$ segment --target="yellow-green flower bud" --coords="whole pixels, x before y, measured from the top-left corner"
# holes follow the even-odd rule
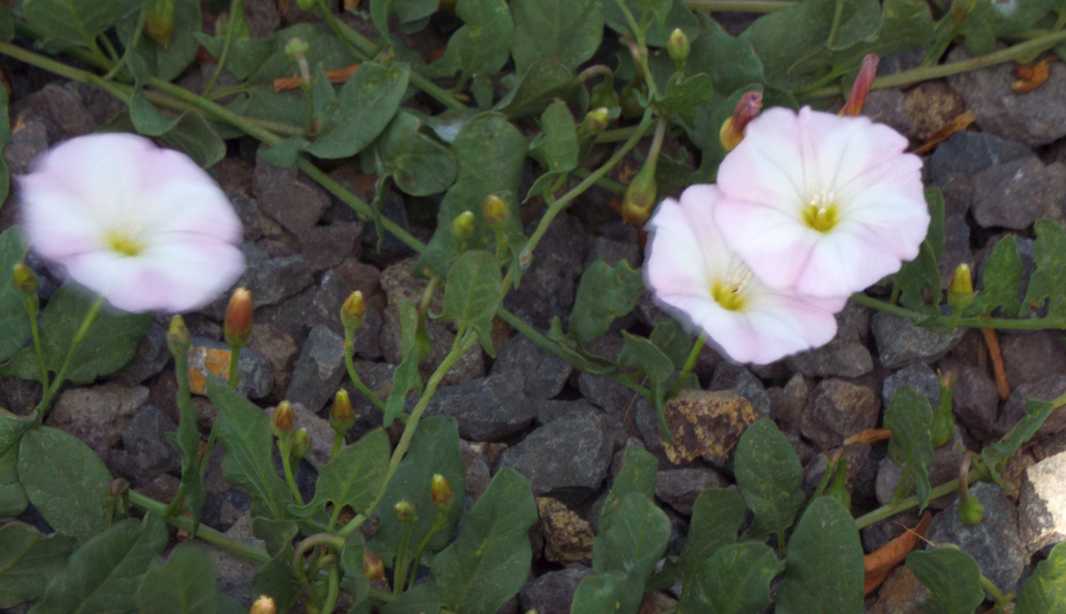
[[[341,307],[340,318],[345,331],[353,333],[361,327],[366,311],[366,305],[361,291],[356,290],[349,295]]]
[[[959,516],[962,523],[971,526],[976,525],[982,522],[984,514],[984,508],[982,503],[972,495],[967,495],[960,501],[959,512]]]
[[[449,482],[443,475],[438,473],[433,475],[431,481],[431,497],[434,505],[441,509],[449,509],[454,498],[454,492]]]
[[[330,411],[330,424],[334,431],[343,436],[353,425],[355,421],[355,415],[352,406],[349,394],[345,389],[341,388],[336,393]]]
[[[283,434],[287,434],[293,431],[295,424],[295,413],[289,400],[282,400],[276,407],[272,417],[272,426],[275,433],[279,437]]]
[[[294,37],[287,42],[284,49],[287,56],[294,61],[298,61],[305,58],[306,54],[309,50],[309,44],[300,37]]]
[[[171,42],[174,28],[175,0],[153,0],[144,7],[145,13],[144,31],[147,35],[162,47],[167,48]]]
[[[260,595],[252,605],[249,610],[249,614],[277,614],[277,608],[274,600],[270,597],[266,595]]]
[[[675,28],[668,38],[667,45],[667,51],[670,57],[679,69],[684,65],[690,51],[690,43],[686,34],[679,28]]]
[[[369,549],[364,549],[363,554],[363,562],[362,564],[364,576],[372,582],[377,582],[383,580],[385,575],[384,565],[382,559]]]
[[[487,224],[494,226],[505,222],[509,217],[509,212],[507,204],[504,200],[495,194],[490,194],[482,200],[482,214]]]
[[[474,214],[468,210],[462,212],[453,219],[451,225],[451,231],[453,236],[460,241],[464,241],[472,237],[476,229],[476,220]]]
[[[176,359],[180,356],[186,355],[191,344],[191,338],[188,330],[181,315],[174,315],[171,319],[166,336],[167,345],[172,355]]]
[[[655,178],[656,160],[648,160],[630,183],[625,192],[622,205],[622,217],[626,223],[638,226],[642,226],[650,216],[655,204],[657,189]]]
[[[251,334],[253,311],[253,300],[251,291],[242,287],[233,291],[227,306],[224,321],[224,336],[227,344],[232,348],[244,347],[247,343]]]
[[[964,309],[971,304],[975,296],[973,285],[972,274],[970,266],[966,263],[962,263],[957,266],[954,272],[948,289],[947,298],[949,305],[956,310],[960,310]]]
[[[309,433],[305,427],[301,427],[295,432],[293,441],[292,452],[295,459],[303,459],[307,454],[311,447],[311,438]]]
[[[36,295],[39,285],[38,279],[32,269],[22,262],[15,264],[12,270],[12,285],[20,292],[27,295]]]
[[[598,107],[589,111],[586,115],[582,124],[583,131],[594,134],[602,131],[608,126],[610,119],[610,113],[607,107]]]
[[[399,500],[394,506],[394,512],[401,523],[410,523],[415,521],[417,517],[415,508],[413,504],[406,500]]]

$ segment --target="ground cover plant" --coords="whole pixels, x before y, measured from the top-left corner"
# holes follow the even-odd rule
[[[32,613],[109,612],[540,612],[1066,612],[1066,345],[1066,7],[1055,0],[520,0],[344,0],[25,0],[0,4],[0,145],[0,608]]]

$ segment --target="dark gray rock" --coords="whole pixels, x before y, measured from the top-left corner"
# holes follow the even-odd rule
[[[946,141],[937,146],[933,154],[927,159],[925,167],[927,176],[932,183],[940,184],[953,175],[970,176],[988,168],[1032,155],[1032,150],[1026,145],[985,132],[963,131],[953,135]]]
[[[289,297],[296,295],[312,284],[313,278],[303,257],[299,255],[272,257],[263,249],[254,243],[245,242],[240,246],[246,261],[246,269],[236,286],[248,288],[252,293],[256,309],[276,304]],[[224,295],[200,311],[218,321],[223,319],[229,296]]]
[[[258,595],[253,585],[257,569],[257,564],[233,556],[219,549],[209,549],[210,554],[214,560],[217,582],[219,591],[244,603],[251,603]],[[259,549],[266,549],[263,541],[254,537],[252,529],[252,518],[250,513],[245,513],[224,533],[227,537],[248,546]]]
[[[534,611],[538,614],[569,614],[574,595],[580,582],[587,576],[592,574],[592,570],[582,565],[577,565],[563,569],[544,573],[525,585],[519,594],[519,602],[523,611]]]
[[[508,374],[500,374],[439,388],[426,409],[427,415],[446,415],[456,418],[461,438],[474,441],[499,441],[524,430],[532,424],[537,415],[537,408],[522,394],[522,381]]]
[[[748,400],[756,411],[763,416],[768,416],[771,412],[770,398],[762,382],[746,368],[726,362],[721,362],[715,369],[713,377],[707,389],[712,391],[719,390],[731,390]]]
[[[655,492],[657,498],[670,506],[678,512],[686,516],[692,514],[692,507],[699,494],[709,488],[718,488],[727,486],[728,482],[718,473],[712,469],[697,467],[659,470],[656,475]]]
[[[807,406],[810,386],[801,374],[796,374],[790,378],[784,387],[772,387],[766,390],[770,398],[773,418],[787,431],[798,432],[802,419],[803,414]]]
[[[39,383],[15,377],[0,377],[0,406],[16,414],[23,415],[31,413],[41,397],[41,388]]]
[[[931,486],[936,486],[957,478],[960,465],[966,452],[966,447],[957,429],[952,440],[946,444],[934,449],[933,461],[929,468],[929,478]],[[875,486],[875,491],[878,502],[883,505],[892,502],[902,474],[902,468],[889,457],[885,457],[881,461],[878,468]],[[938,508],[947,504],[946,498],[929,502],[931,507]]]
[[[276,2],[249,2],[245,9],[245,16],[251,35],[255,38],[267,38],[281,25],[281,19]]]
[[[321,410],[336,392],[345,374],[343,338],[324,326],[314,326],[309,334],[301,349],[286,396],[292,403],[301,403],[311,411],[316,413]]]
[[[356,333],[354,341],[354,353],[364,359],[375,360],[382,356],[380,337],[384,320],[381,297],[370,290],[364,290],[359,278],[364,272],[362,266],[351,266],[347,262],[340,267],[325,272],[312,293],[310,302],[304,314],[305,321],[310,325],[325,325],[338,334],[343,336],[343,327],[339,315],[341,306],[351,293],[357,290],[362,291],[367,308],[362,325]],[[364,267],[376,274],[377,270],[368,265]],[[353,282],[353,275],[357,278]]]
[[[523,390],[525,395],[531,398],[548,399],[555,397],[563,388],[573,369],[566,361],[537,347],[530,339],[517,333],[501,347],[491,371],[493,375],[506,374],[523,382]]]
[[[156,320],[139,343],[135,355],[126,366],[113,376],[122,383],[130,385],[139,384],[161,372],[170,360],[171,356],[166,343],[166,333],[164,327],[160,322]]]
[[[91,113],[87,110],[77,87],[70,83],[64,84],[54,82],[46,85],[39,91],[15,102],[13,106],[13,115],[28,113],[43,119],[47,128],[49,141],[53,143],[92,132],[95,128],[96,122]]]
[[[914,121],[905,109],[905,94],[901,89],[892,88],[872,91],[867,95],[863,108],[863,115],[876,122],[888,125],[912,139],[916,129]]]
[[[919,326],[906,319],[885,313],[878,313],[872,317],[872,328],[879,354],[879,361],[883,367],[891,369],[899,368],[914,362],[934,362],[942,357],[956,344],[961,340],[964,331],[960,329],[950,332],[939,331]]]
[[[288,230],[298,236],[314,227],[330,203],[329,194],[316,184],[302,177],[297,169],[273,166],[258,155],[254,173],[254,194],[258,201],[260,209]]]
[[[974,178],[975,199],[972,208],[975,221],[982,227],[1002,227],[1019,230],[1025,229],[1040,217],[1063,218],[1063,195],[1066,191],[1066,163],[1056,163],[1046,166],[1037,157],[1031,156],[992,167],[977,174]]]
[[[939,380],[931,368],[921,363],[914,363],[893,373],[884,379],[882,386],[882,405],[887,407],[898,390],[907,387],[911,388],[924,395],[934,408],[938,405],[940,397]]]
[[[574,301],[577,282],[583,268],[586,252],[586,235],[578,221],[570,215],[564,214],[558,217],[546,233],[534,252],[530,268],[523,274],[521,286],[507,295],[505,305],[524,319],[540,328],[547,328],[552,317],[557,316],[564,318],[568,315]]]
[[[1066,452],[1060,452],[1031,466],[1026,469],[1021,488],[1019,506],[1019,526],[1027,553],[1032,554],[1051,544],[1066,541],[1066,480],[1062,480],[1066,473]]]
[[[1011,386],[1017,386],[1041,380],[1054,375],[1066,375],[1066,341],[1061,331],[1048,330],[1029,333],[1017,333],[999,332],[999,338],[1007,379]]]
[[[962,366],[956,370],[956,378],[953,390],[954,411],[958,421],[966,427],[968,431],[981,441],[986,441],[996,438],[1005,433],[998,421],[999,407],[999,398],[995,383],[990,375],[983,369],[970,366]]]
[[[823,450],[840,446],[846,437],[866,429],[876,426],[880,413],[880,404],[876,394],[868,387],[837,379],[828,379],[820,382],[813,392],[809,408],[802,420],[802,434]]]
[[[61,429],[85,442],[100,456],[106,456],[107,450],[118,443],[130,420],[148,400],[149,390],[141,386],[130,387],[112,383],[89,387],[68,389],[59,396],[47,418],[48,425]]]
[[[42,119],[28,118],[19,123],[15,123],[11,134],[10,141],[4,149],[4,156],[12,175],[28,174],[34,161],[49,148],[47,125]]]
[[[551,494],[584,498],[593,494],[601,485],[607,473],[613,450],[613,437],[609,434],[603,418],[593,413],[577,413],[553,421],[533,431],[518,444],[505,451],[500,460],[500,467],[512,467],[530,479],[535,496]]]
[[[167,438],[176,431],[178,425],[156,406],[149,404],[144,406],[134,415],[121,435],[122,449],[113,450],[109,458],[109,465],[137,486],[149,482],[162,473],[179,471],[180,467],[180,455],[177,449]]]
[[[1026,405],[1032,401],[1050,401],[1066,393],[1066,375],[1053,375],[1038,381],[1025,384],[1014,388],[1009,398],[1004,404],[997,425],[1004,433],[1026,415]],[[1066,431],[1066,412],[1056,411],[1051,414],[1037,433],[1036,437],[1050,437],[1062,432]]]
[[[627,388],[622,384],[606,376],[594,375],[582,372],[578,376],[578,388],[584,398],[613,416],[620,418],[628,414],[640,398],[639,394]]]
[[[529,403],[536,408],[536,420],[539,425],[543,425],[555,420],[569,415],[574,413],[587,412],[597,413],[599,410],[585,400],[553,400],[529,399]]]
[[[970,487],[970,493],[978,499],[984,508],[983,522],[973,525],[966,525],[961,522],[958,511],[959,503],[958,497],[942,512],[934,518],[926,538],[935,544],[955,544],[975,559],[982,573],[1006,593],[1014,591],[1025,567],[1027,558],[1023,543],[1019,535],[1017,511],[1009,499],[994,485],[982,482]]]
[[[841,377],[852,378],[864,375],[873,370],[873,359],[865,344],[857,341],[840,340],[839,336],[826,345],[790,356],[786,360],[792,370],[810,377]]]
[[[248,348],[258,353],[269,363],[273,376],[273,390],[286,390],[291,377],[292,367],[299,352],[299,347],[295,339],[289,334],[280,328],[267,322],[257,322],[253,322],[252,331],[249,341]]]
[[[876,550],[903,533],[909,528],[917,526],[920,520],[917,510],[912,509],[894,516],[888,521],[879,522],[861,529],[860,534],[865,552],[872,552]]]
[[[305,230],[298,236],[300,243],[300,253],[306,260],[309,269],[313,272],[318,272],[341,264],[346,258],[358,257],[361,245],[359,239],[363,231],[363,225],[359,222],[337,222],[332,224],[315,226]]]
[[[590,241],[588,254],[586,260],[586,267],[596,261],[601,259],[611,266],[620,261],[625,261],[631,266],[635,268],[640,264],[641,251],[637,242],[617,240],[605,237],[595,237]]]
[[[491,464],[484,449],[484,444],[474,444],[460,439],[460,449],[464,466],[464,484],[465,494],[471,503],[476,502],[485,491],[491,482]]]

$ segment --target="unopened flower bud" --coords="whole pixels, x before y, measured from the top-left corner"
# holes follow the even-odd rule
[[[333,403],[330,410],[330,424],[334,431],[343,435],[351,428],[355,421],[355,417],[349,395],[345,389],[341,388],[336,392]]]
[[[167,345],[172,355],[176,358],[186,354],[191,344],[191,337],[181,315],[174,315],[171,319],[166,336]]]
[[[246,345],[251,334],[253,309],[253,300],[251,291],[242,287],[236,289],[232,294],[226,309],[224,323],[224,336],[227,344],[232,348],[240,348]]]
[[[285,54],[292,60],[296,62],[304,58],[309,50],[309,44],[300,37],[294,37],[287,42],[284,49]]]
[[[406,500],[399,500],[394,506],[394,511],[398,519],[403,523],[410,523],[415,521],[417,517],[415,508],[413,504]]]
[[[586,114],[581,126],[581,131],[593,134],[600,132],[606,128],[610,120],[610,113],[607,107],[600,106],[591,110]]]
[[[679,69],[683,66],[690,52],[690,43],[686,34],[679,28],[675,28],[668,38],[667,45],[667,51],[670,57]]]
[[[174,28],[175,0],[152,0],[145,7],[145,15],[144,30],[146,34],[162,47],[167,48],[171,42]]]
[[[361,291],[356,290],[349,295],[343,304],[340,311],[340,318],[345,331],[349,331],[353,333],[361,327],[366,311],[366,305]]]
[[[453,219],[451,225],[451,231],[453,236],[460,241],[464,241],[473,236],[476,228],[476,221],[473,213],[467,210],[462,212]]]
[[[971,495],[966,495],[960,502],[959,509],[959,516],[962,523],[971,526],[976,525],[982,522],[984,514],[984,506],[977,498]]]
[[[260,595],[252,605],[249,610],[249,614],[277,614],[277,608],[274,600],[270,597],[266,595]]]
[[[869,92],[876,77],[879,60],[879,55],[870,53],[864,56],[860,69],[852,86],[850,94],[845,104],[838,114],[842,116],[856,116],[860,115],[864,106],[866,97]]]
[[[953,274],[947,293],[947,299],[950,306],[956,310],[961,310],[968,306],[974,299],[975,295],[973,285],[972,275],[970,265],[963,263],[957,266]]]
[[[16,263],[12,270],[12,284],[20,293],[36,296],[39,285],[38,279],[32,269],[23,262]]]
[[[482,214],[487,224],[494,226],[505,222],[509,217],[509,212],[507,204],[504,200],[495,194],[490,194],[482,200]]]
[[[364,576],[372,582],[382,581],[385,576],[384,565],[382,559],[369,549],[364,549],[363,554],[363,562],[362,564]]]
[[[446,509],[450,507],[454,497],[454,492],[449,482],[443,475],[438,473],[433,475],[431,481],[431,497],[434,504],[441,509]]]
[[[762,92],[752,91],[742,95],[735,108],[733,115],[722,124],[719,134],[721,144],[725,151],[730,152],[742,141],[747,124],[758,115],[762,107]]]
[[[297,459],[303,459],[307,454],[311,447],[311,438],[309,433],[305,427],[301,427],[295,432],[293,441],[292,452],[293,456]]]
[[[631,181],[625,192],[622,205],[622,216],[624,221],[629,224],[640,226],[644,224],[650,216],[655,204],[657,189],[655,178],[656,165],[654,160],[649,160]]]
[[[282,400],[276,407],[272,417],[272,425],[276,435],[286,434],[292,432],[295,424],[295,413],[290,402],[286,400]]]

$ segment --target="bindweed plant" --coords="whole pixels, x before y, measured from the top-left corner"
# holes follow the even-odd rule
[[[16,183],[20,225],[0,233],[0,322],[0,374],[38,382],[41,398],[29,414],[0,416],[0,608],[28,604],[29,612],[344,612],[492,614],[506,606],[530,576],[538,509],[527,477],[501,468],[476,501],[467,501],[459,429],[453,418],[425,413],[447,374],[470,351],[494,356],[504,326],[586,373],[612,378],[657,409],[663,439],[670,444],[669,402],[701,386],[694,370],[705,343],[734,363],[767,364],[833,340],[839,312],[850,302],[935,330],[1066,330],[1066,230],[1055,220],[1038,220],[1029,273],[1013,234],[994,243],[975,286],[968,264],[941,281],[946,225],[943,197],[921,181],[922,160],[896,130],[860,116],[867,93],[1053,52],[1066,59],[1066,9],[1053,2],[877,0],[547,0],[369,1],[366,5],[309,0],[276,2],[290,26],[253,37],[250,2],[25,0],[0,8],[0,55],[100,89],[127,105],[106,131],[54,146]],[[672,591],[671,612],[859,612],[886,572],[865,559],[858,530],[958,492],[961,521],[971,526],[985,519],[970,486],[984,480],[1010,489],[1004,468],[1066,399],[1030,400],[1024,416],[996,442],[966,454],[954,481],[932,483],[933,456],[955,433],[950,376],[945,375],[937,408],[911,387],[896,392],[878,428],[838,441],[811,493],[793,445],[769,417],[751,421],[735,441],[722,443],[736,487],[706,489],[696,498],[683,540],[672,542],[674,525],[654,499],[659,458],[629,447],[597,515],[591,573],[576,586],[571,613],[645,612],[657,591]],[[333,439],[310,492],[295,477],[314,443],[288,400],[267,412],[239,392],[239,360],[252,332],[254,297],[245,287],[232,291],[222,325],[228,363],[204,384],[217,416],[202,430],[189,379],[190,334],[182,317],[229,291],[244,271],[239,216],[205,169],[227,156],[227,145],[256,145],[263,161],[302,172],[376,229],[379,246],[388,236],[419,256],[417,271],[428,280],[421,298],[399,305],[400,360],[385,396],[363,382],[352,358],[368,309],[362,292],[353,291],[338,312],[348,384],[370,404],[381,427],[359,431],[349,391],[337,390],[328,412]],[[63,385],[93,383],[130,363],[154,313],[171,315],[166,340],[174,365],[182,478],[173,499],[157,501],[117,478],[86,443],[46,422]],[[579,274],[574,305],[542,331],[503,305],[545,251],[537,249],[553,222],[592,190],[614,193],[616,216],[648,233],[643,271],[597,259]],[[1056,545],[1015,594],[991,581],[965,551],[932,543],[905,560],[941,612],[972,612],[987,601],[1022,614],[1066,609],[1066,546]],[[208,458],[221,447],[225,479],[249,496],[257,546],[235,540],[202,523]],[[857,511],[849,500],[847,449],[882,441],[903,475],[891,502]],[[254,562],[257,601],[243,604],[220,590],[208,547]],[[624,337],[616,357],[599,354],[595,341],[616,333],[646,291],[669,316]],[[436,222],[426,242],[386,212],[385,197],[394,189],[431,207]],[[322,169],[349,162],[375,178],[368,203]],[[917,66],[877,78],[878,57],[916,51]],[[430,362],[429,324],[437,320],[454,332],[445,355]],[[764,13],[734,37],[717,20],[719,12]],[[950,46],[963,46],[973,57],[944,63]],[[66,281],[42,291],[45,265]],[[0,142],[10,141],[6,89]],[[430,54],[414,43],[447,33]]]

